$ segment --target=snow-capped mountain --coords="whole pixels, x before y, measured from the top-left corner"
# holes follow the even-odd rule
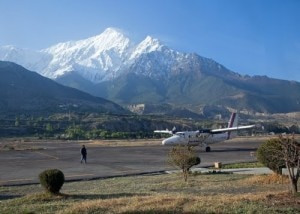
[[[48,54],[44,53],[40,51],[35,51],[27,49],[22,49],[12,46],[2,46],[4,47],[0,47],[0,60],[14,62],[21,65],[29,70],[33,70],[39,72],[43,71],[47,67],[48,63],[51,59],[52,56]]]
[[[124,72],[145,54],[153,52],[159,53],[156,57],[160,66],[166,66],[184,55],[162,45],[159,40],[148,36],[141,42],[137,44],[125,36],[120,30],[113,28],[107,28],[104,32],[99,35],[82,40],[76,41],[71,41],[60,43],[48,48],[39,51],[35,51],[24,49],[20,49],[10,46],[0,47],[0,60],[12,61],[21,65],[30,70],[33,70],[48,78],[55,79],[69,73],[74,71],[86,79],[95,83],[113,79],[117,77]],[[154,76],[159,74],[152,75]]]
[[[0,47],[0,60],[11,61],[21,65],[31,71],[35,71],[64,85],[79,89],[96,96],[105,98],[121,104],[135,104],[139,103],[154,104],[168,103],[180,107],[187,107],[197,112],[202,112],[205,105],[221,106],[231,109],[238,109],[247,112],[287,112],[300,110],[300,83],[277,80],[266,77],[258,77],[243,76],[229,70],[213,60],[190,53],[181,53],[162,44],[158,39],[148,36],[142,41],[137,43],[128,38],[119,29],[108,28],[101,34],[84,40],[64,42],[42,50],[35,51],[8,46]],[[289,105],[282,105],[282,103],[289,103]]]

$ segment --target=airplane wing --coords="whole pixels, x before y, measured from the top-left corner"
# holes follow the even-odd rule
[[[236,131],[246,129],[250,129],[255,127],[255,125],[249,125],[245,126],[241,126],[226,128],[218,129],[214,129],[209,132],[213,133],[219,133],[231,131]]]
[[[169,134],[173,134],[173,132],[169,130],[155,130],[154,133],[162,133]]]

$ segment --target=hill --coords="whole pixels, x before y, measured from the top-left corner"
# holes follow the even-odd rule
[[[55,80],[60,83],[81,89],[96,96],[103,97],[123,105],[134,105],[138,104],[151,105],[156,105],[159,113],[159,104],[163,110],[166,103],[174,108],[186,108],[198,114],[203,114],[204,109],[217,108],[222,112],[224,108],[228,110],[237,110],[247,114],[264,113],[284,113],[300,111],[300,83],[294,81],[290,81],[275,79],[264,76],[243,76],[229,70],[223,66],[212,60],[201,57],[197,55],[193,55],[184,62],[176,63],[170,67],[168,75],[164,75],[157,78],[145,75],[147,67],[146,62],[140,62],[129,68],[128,71],[114,79],[105,81],[98,83],[93,83],[81,77],[77,72],[72,72]],[[149,57],[147,62],[151,61],[151,57]]]
[[[0,108],[0,113],[20,113],[29,112],[37,114],[39,113],[44,114],[63,111],[87,112],[110,113],[123,113],[128,112],[116,104],[107,100],[97,97],[92,96],[79,90],[61,85],[54,81],[40,75],[34,72],[29,71],[15,63],[0,61]]]

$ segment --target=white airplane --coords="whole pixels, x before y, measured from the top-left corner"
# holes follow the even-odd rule
[[[232,113],[227,128],[215,129],[211,129],[213,130],[208,129],[193,131],[176,132],[174,127],[172,131],[166,130],[157,130],[153,132],[158,133],[163,133],[172,134],[174,135],[162,141],[162,145],[168,146],[183,145],[188,145],[195,146],[199,145],[205,147],[206,152],[211,152],[211,148],[207,145],[220,142],[230,139],[236,135],[236,131],[241,130],[254,128],[255,126],[256,125],[238,126],[238,118],[236,113]]]

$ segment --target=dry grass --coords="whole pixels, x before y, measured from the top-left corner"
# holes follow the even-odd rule
[[[148,140],[146,139],[142,139],[140,140],[92,140],[72,141],[72,142],[89,145],[89,147],[98,146],[112,147],[127,146],[142,146],[161,145],[161,139],[152,139]],[[17,151],[26,150],[40,150],[44,148],[45,143],[49,143],[49,140],[43,140],[25,141],[21,139],[16,140],[8,139],[9,140],[4,139],[0,139],[0,151],[6,151],[19,150]],[[54,140],[50,142],[54,144],[56,143],[60,143],[69,142],[67,141],[60,141]]]
[[[264,175],[258,175],[252,176],[246,179],[245,182],[249,183],[249,185],[254,184],[285,184],[289,184],[289,180],[288,176],[284,175],[280,175],[273,173],[274,174]]]
[[[36,145],[27,143],[13,142],[7,142],[5,143],[0,143],[0,151],[10,151],[15,150],[19,151],[30,150],[39,150],[44,149],[40,146]]]
[[[179,194],[175,195],[171,194],[156,195],[150,196],[138,196],[106,200],[97,200],[86,202],[82,202],[76,203],[66,209],[57,213],[137,213],[241,213],[250,213],[259,212],[263,209],[268,210],[268,213],[276,213],[276,209],[273,202],[272,197],[279,195],[277,198],[285,198],[289,196],[284,193],[272,192],[266,192],[268,193],[235,195],[228,194],[224,194],[212,196],[184,196]],[[268,204],[268,209],[266,206]]]
[[[300,209],[299,205],[300,201],[299,197],[290,197],[286,192],[288,186],[284,183],[277,183],[276,179],[270,179],[269,176],[254,176],[229,174],[211,175],[194,175],[189,178],[188,182],[183,182],[181,175],[173,174],[169,175],[143,176],[117,178],[112,179],[67,183],[62,188],[62,194],[58,196],[54,196],[42,193],[43,189],[39,185],[35,185],[15,187],[0,187],[0,196],[10,195],[10,198],[0,197],[0,213],[92,213],[264,213],[297,213]],[[265,183],[265,179],[270,181]]]

